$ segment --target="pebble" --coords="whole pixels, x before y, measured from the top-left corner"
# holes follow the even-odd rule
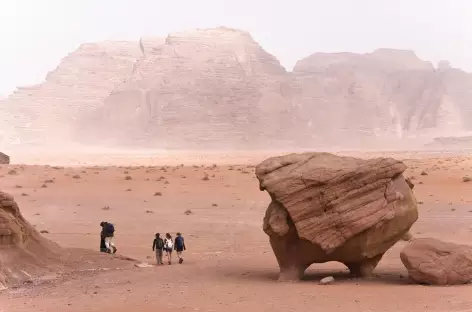
[[[335,277],[329,276],[328,277],[324,277],[326,278],[321,279],[319,283],[322,285],[326,285],[331,284],[335,281],[334,278]]]

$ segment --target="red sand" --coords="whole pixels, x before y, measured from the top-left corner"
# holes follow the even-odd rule
[[[188,248],[184,263],[148,268],[131,268],[127,267],[100,272],[78,272],[69,276],[55,277],[40,285],[32,285],[0,292],[0,312],[45,311],[49,312],[86,311],[103,311],[110,307],[114,312],[127,311],[272,311],[410,311],[472,311],[471,286],[441,287],[428,287],[411,284],[398,255],[405,242],[400,242],[385,255],[371,280],[350,279],[344,266],[337,263],[314,265],[308,271],[307,279],[299,283],[280,283],[276,281],[278,268],[266,235],[262,232],[262,219],[269,200],[268,194],[260,191],[252,168],[247,163],[255,164],[262,158],[253,156],[235,160],[245,165],[229,167],[229,160],[218,162],[217,157],[204,159],[210,166],[167,167],[167,173],[160,167],[65,167],[14,165],[0,167],[0,189],[14,195],[24,216],[39,230],[50,231],[45,236],[64,246],[99,249],[99,221],[108,220],[115,224],[118,253],[154,264],[154,255],[151,249],[154,232],[183,232]],[[395,154],[396,158],[417,158],[405,161],[410,168],[405,176],[414,176],[414,192],[419,202],[420,216],[411,233],[417,237],[434,237],[459,243],[469,244],[472,237],[472,182],[463,182],[462,178],[467,175],[472,176],[472,157],[444,155],[433,158],[424,154]],[[319,279],[332,274],[336,280],[333,285],[325,286],[318,285]],[[133,158],[130,162],[156,165],[157,161]],[[173,163],[191,164],[193,159],[180,156]],[[9,175],[8,171],[15,168],[18,175]],[[206,172],[210,180],[201,180]],[[210,168],[213,163],[226,164]],[[44,183],[53,178],[55,183]],[[153,196],[160,191],[163,196]]]

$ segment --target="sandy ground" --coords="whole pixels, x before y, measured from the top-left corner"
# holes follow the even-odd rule
[[[350,279],[344,266],[337,263],[312,265],[305,280],[298,283],[277,283],[278,267],[262,228],[262,219],[269,200],[268,194],[259,190],[252,166],[268,155],[211,156],[207,155],[192,157],[182,154],[174,157],[132,156],[96,156],[81,160],[76,156],[61,162],[76,166],[60,167],[49,158],[50,165],[12,165],[0,167],[0,190],[14,194],[24,216],[39,230],[48,230],[46,236],[64,246],[99,249],[99,221],[108,220],[115,224],[118,253],[154,264],[154,257],[151,247],[154,232],[182,232],[186,241],[185,263],[147,268],[129,267],[98,272],[86,272],[52,280],[41,285],[21,287],[0,292],[0,312],[45,311],[49,312],[86,311],[105,311],[108,307],[115,311],[226,311],[386,311],[472,311],[471,286],[443,287],[430,287],[411,284],[398,255],[405,242],[400,242],[385,255],[371,280]],[[412,153],[375,153],[404,159],[409,168],[406,175],[414,178],[414,191],[419,202],[420,216],[411,232],[417,237],[434,237],[467,245],[472,240],[472,182],[463,182],[463,176],[472,176],[472,155],[416,152]],[[91,164],[127,163],[142,166],[130,167],[104,166],[95,168]],[[332,274],[336,280],[333,285],[318,285],[319,279]],[[359,155],[367,158],[374,153]],[[163,162],[174,166],[162,166]],[[210,179],[203,180],[206,173]]]

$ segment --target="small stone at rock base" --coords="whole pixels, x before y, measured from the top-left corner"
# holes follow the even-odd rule
[[[153,266],[147,263],[139,263],[135,264],[136,267],[143,268],[148,268],[153,267]]]
[[[319,284],[323,285],[327,285],[331,284],[335,281],[334,278],[335,277],[329,276],[327,277],[326,277],[320,280]]]
[[[0,284],[0,291],[3,291],[9,289],[1,283]]]

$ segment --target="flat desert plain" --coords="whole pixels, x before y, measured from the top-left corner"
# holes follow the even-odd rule
[[[140,268],[130,265],[105,267],[110,255],[102,254],[105,269],[98,271],[78,271],[73,274],[52,276],[41,283],[0,291],[0,312],[135,311],[143,312],[158,311],[379,311],[472,311],[472,285],[448,287],[435,287],[416,285],[410,282],[399,257],[400,250],[407,242],[400,242],[387,252],[377,268],[374,277],[368,280],[351,279],[343,265],[336,263],[313,265],[301,283],[277,283],[278,266],[262,227],[262,219],[270,199],[267,193],[259,190],[253,167],[268,155],[254,155],[233,157],[213,155],[180,155],[164,157],[124,156],[120,158],[105,155],[90,157],[80,162],[36,159],[37,165],[5,165],[0,167],[0,189],[14,195],[24,216],[45,236],[65,247],[99,250],[100,220],[112,221],[116,227],[117,254],[154,264],[155,260],[151,247],[154,233],[182,232],[187,244],[184,263],[168,265]],[[472,177],[472,156],[466,153],[349,153],[361,157],[388,156],[404,160],[409,167],[405,176],[412,177],[421,215],[410,232],[416,237],[432,237],[457,243],[470,244],[472,240],[472,182],[467,182],[466,176]],[[330,285],[318,285],[319,279],[333,275],[336,281]]]

